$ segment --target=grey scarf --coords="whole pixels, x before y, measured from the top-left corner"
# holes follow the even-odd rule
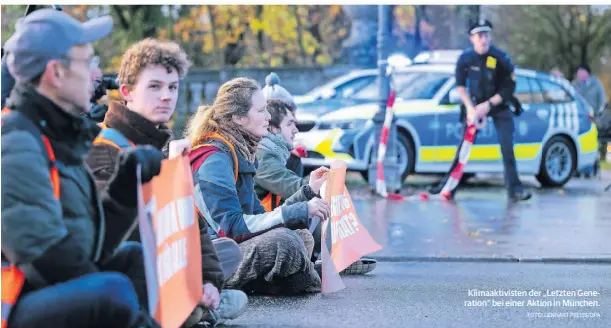
[[[275,134],[270,131],[267,136],[260,141],[259,145],[259,149],[267,150],[276,153],[281,157],[283,161],[283,165],[286,165],[287,160],[290,156],[290,152],[293,147],[282,138],[279,134]]]

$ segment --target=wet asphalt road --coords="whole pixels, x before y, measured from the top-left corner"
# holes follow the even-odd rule
[[[500,176],[479,176],[463,188],[452,203],[409,201],[402,202],[381,200],[371,196],[357,175],[350,175],[348,185],[360,219],[383,249],[372,255],[381,260],[376,270],[367,276],[343,276],[346,289],[330,295],[314,295],[298,297],[251,297],[248,312],[227,326],[245,327],[498,327],[611,327],[611,231],[611,191],[603,192],[604,187],[611,182],[611,171],[605,171],[599,180],[572,179],[563,189],[540,189],[533,177],[524,177],[523,181],[535,196],[529,201],[513,205],[508,203]],[[565,291],[588,290],[598,292],[599,296],[583,297],[483,297],[469,296],[468,291],[473,289],[484,290],[532,291],[560,290]],[[410,176],[403,190],[404,195],[418,193],[436,178]],[[467,301],[492,301],[524,301],[524,305],[502,303],[468,306]],[[571,307],[561,302],[572,299],[597,301],[582,307]],[[536,301],[557,300],[560,305],[551,307],[527,305],[529,299]],[[551,263],[537,263],[543,259]]]
[[[347,288],[334,294],[293,297],[251,297],[248,312],[227,326],[240,327],[451,327],[581,327],[611,327],[611,265],[508,263],[412,263],[379,263],[378,268],[368,276],[342,278]],[[468,291],[473,289],[481,291],[501,290],[508,291],[541,291],[540,296],[506,296],[486,297],[469,296]],[[567,291],[589,290],[599,292],[600,296],[580,297],[542,297],[548,289]],[[581,307],[563,305],[563,300],[584,300],[598,302]],[[465,301],[502,301],[502,306],[471,306]],[[533,301],[560,301],[560,306],[527,306],[529,299]],[[549,313],[561,313],[570,317],[544,318]],[[535,312],[542,317],[529,317],[528,312]],[[522,307],[517,303],[504,303],[511,300],[524,302]]]
[[[395,201],[378,199],[370,195],[358,180],[350,187],[360,220],[368,229],[375,240],[383,246],[383,250],[373,255],[386,260],[443,258],[517,260],[553,260],[582,259],[611,262],[611,242],[607,241],[611,233],[611,191],[604,192],[604,187],[611,182],[611,171],[604,171],[601,179],[572,179],[563,189],[540,189],[533,177],[523,177],[524,184],[534,193],[530,201],[515,204],[507,201],[505,191],[500,176],[477,177],[458,192],[454,202],[427,201]],[[406,195],[421,192],[426,185],[436,179],[417,177],[408,181],[402,193]]]

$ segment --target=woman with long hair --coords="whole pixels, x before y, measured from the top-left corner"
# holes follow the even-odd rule
[[[258,82],[247,78],[235,78],[222,85],[213,104],[209,106],[200,106],[187,126],[186,135],[192,146],[190,157],[194,176],[196,203],[200,220],[206,220],[211,238],[228,237],[238,242],[243,253],[243,260],[237,270],[227,282],[227,288],[235,288],[250,292],[270,294],[295,294],[320,291],[321,279],[310,260],[314,245],[312,234],[308,230],[311,217],[328,218],[330,211],[328,203],[318,197],[308,188],[288,199],[283,206],[266,213],[254,190],[254,178],[257,166],[255,155],[259,143],[267,134],[271,116],[266,108],[266,102]],[[322,184],[324,177],[320,177],[318,183]]]

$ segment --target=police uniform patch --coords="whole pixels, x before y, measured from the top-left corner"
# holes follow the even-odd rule
[[[490,56],[487,57],[486,65],[488,68],[495,69],[496,67],[497,61],[494,57]]]

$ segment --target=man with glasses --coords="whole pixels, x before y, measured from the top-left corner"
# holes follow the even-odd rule
[[[42,326],[65,327],[159,327],[145,310],[148,302],[141,245],[137,243],[119,245],[134,227],[137,214],[137,166],[141,167],[141,181],[147,182],[160,172],[163,153],[151,147],[137,147],[121,154],[115,172],[107,188],[98,193],[91,173],[84,159],[100,129],[94,122],[80,115],[89,111],[92,90],[91,69],[95,57],[91,44],[109,34],[112,28],[112,18],[102,17],[82,23],[66,14],[52,9],[40,9],[26,16],[17,26],[16,31],[5,44],[8,69],[17,82],[2,116],[1,164],[2,256],[2,326],[10,328]]]

